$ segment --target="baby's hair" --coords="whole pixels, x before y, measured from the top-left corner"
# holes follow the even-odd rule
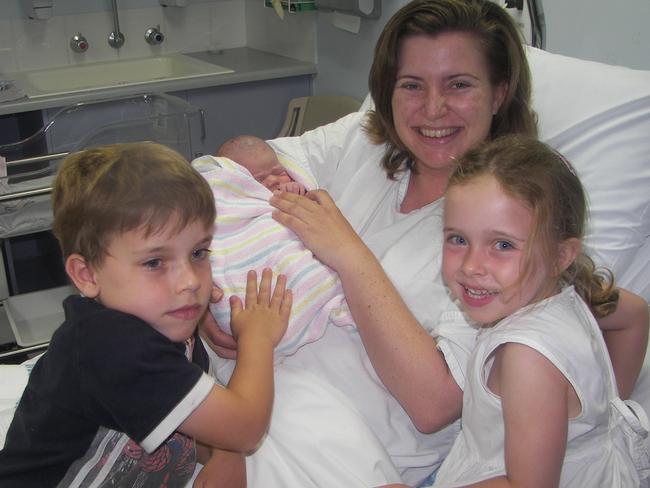
[[[256,136],[248,135],[239,135],[231,138],[225,141],[217,150],[216,156],[225,156],[230,157],[231,154],[239,153],[243,151],[257,150],[274,151],[266,141]]]
[[[172,225],[171,232],[178,232],[192,222],[199,221],[209,230],[214,224],[216,213],[213,194],[207,182],[179,153],[161,144],[143,142],[101,146],[71,154],[62,163],[55,180],[52,196],[54,218],[53,231],[59,241],[64,259],[74,253],[81,254],[91,264],[100,264],[105,256],[112,236],[142,227],[147,235],[154,234]]]
[[[522,278],[529,274],[533,245],[540,245],[544,258],[551,262],[556,262],[558,245],[570,237],[583,240],[588,212],[585,192],[577,175],[566,159],[547,145],[531,137],[519,135],[508,135],[485,143],[466,153],[458,162],[449,180],[449,187],[461,185],[483,175],[493,176],[504,191],[530,208],[533,215],[533,230],[527,246]],[[561,285],[574,285],[576,290],[590,306],[596,317],[603,317],[615,311],[618,301],[618,292],[611,272],[604,268],[596,270],[594,263],[590,257],[581,251],[573,263],[557,276]]]

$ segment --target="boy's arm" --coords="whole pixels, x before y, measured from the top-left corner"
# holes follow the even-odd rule
[[[605,317],[597,319],[605,340],[612,363],[619,391],[620,397],[624,399],[629,397],[635,385],[643,364],[648,342],[648,327],[649,323],[648,306],[644,299],[626,290],[620,288],[619,302],[615,312]]]
[[[258,293],[256,272],[249,272],[246,291],[245,308],[237,297],[231,297],[231,326],[238,345],[238,357],[234,371],[226,389],[215,386],[209,394],[179,427],[180,431],[207,445],[234,451],[247,452],[254,449],[264,434],[269,422],[273,397],[273,350],[286,330],[292,302],[291,292],[285,289],[286,277],[279,275],[275,288],[271,294],[272,271],[264,269]]]
[[[208,459],[198,459],[204,465],[194,481],[193,488],[246,488],[246,475],[244,455],[237,452],[218,449],[208,450]],[[197,451],[199,447],[197,444]]]

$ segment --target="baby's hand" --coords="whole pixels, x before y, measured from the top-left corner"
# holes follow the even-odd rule
[[[239,340],[242,335],[250,333],[255,334],[266,334],[272,341],[274,345],[278,344],[287,329],[292,303],[292,291],[286,289],[286,276],[282,275],[278,276],[274,290],[271,293],[272,270],[264,269],[258,292],[256,271],[248,271],[246,293],[244,307],[239,297],[230,297],[231,313],[231,329],[236,340]]]
[[[279,183],[277,186],[277,190],[296,194],[301,195],[306,195],[307,191],[306,187],[299,183],[294,181],[289,181],[291,182]]]

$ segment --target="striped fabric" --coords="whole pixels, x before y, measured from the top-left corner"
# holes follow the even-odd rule
[[[337,326],[354,326],[353,321],[346,303],[340,282],[335,272],[315,258],[303,245],[294,233],[272,219],[271,215],[273,208],[268,202],[271,192],[255,180],[245,168],[227,158],[202,155],[191,163],[209,183],[214,193],[217,210],[216,230],[212,243],[211,258],[213,281],[224,290],[224,299],[210,308],[221,328],[229,332],[230,312],[228,297],[234,295],[244,298],[247,272],[252,269],[256,270],[259,276],[264,267],[272,268],[275,277],[281,273],[287,276],[288,288],[292,289],[294,297],[290,321],[287,332],[275,351],[276,358],[294,353],[302,346],[319,339],[330,321]],[[315,180],[306,170],[288,161],[281,161],[291,176],[309,189],[316,188]]]

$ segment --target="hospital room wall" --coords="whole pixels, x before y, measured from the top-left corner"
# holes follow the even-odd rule
[[[620,2],[605,0],[542,0],[546,19],[546,51],[639,69],[650,70],[650,31],[646,25],[650,17],[650,2],[646,0],[627,0]],[[320,13],[317,20],[317,53],[318,73],[314,85],[314,93],[319,94],[340,93],[362,100],[367,93],[367,76],[371,61],[375,42],[388,18],[400,7],[405,4],[407,0],[383,0],[381,19],[361,19],[359,31],[356,35],[333,26],[330,15]]]

